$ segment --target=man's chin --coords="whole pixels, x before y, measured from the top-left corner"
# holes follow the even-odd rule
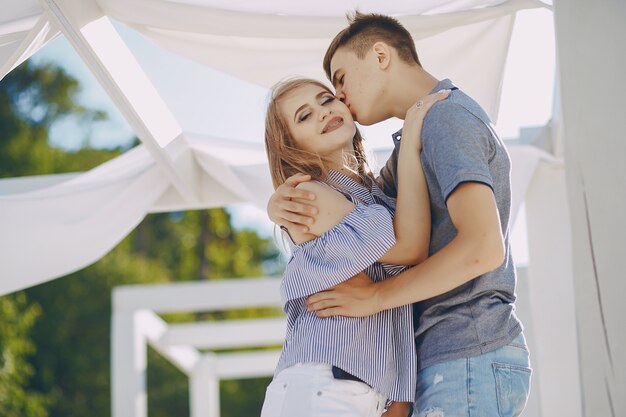
[[[353,120],[362,126],[369,126],[374,124],[378,122],[379,121],[375,119],[372,114],[367,114],[361,113],[360,115],[353,112],[352,117],[353,115]]]
[[[354,116],[354,120],[362,126],[369,126],[374,124],[375,122],[376,121],[372,121],[366,117],[363,118],[363,120],[359,119],[358,117]]]
[[[355,116],[354,119],[357,122],[362,126],[371,126],[389,119],[391,117],[385,117],[381,114],[360,114],[361,117]]]

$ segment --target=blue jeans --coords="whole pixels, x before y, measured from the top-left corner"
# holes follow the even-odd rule
[[[529,395],[531,374],[528,349],[522,332],[512,342],[503,347],[476,357],[463,358],[434,365],[419,371],[417,377],[417,389],[413,417],[511,417],[518,416],[524,408]]]

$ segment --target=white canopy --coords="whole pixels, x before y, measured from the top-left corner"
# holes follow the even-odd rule
[[[411,31],[427,71],[452,79],[480,102],[495,120],[504,65],[516,10],[549,6],[533,0],[459,0],[331,1],[305,2],[282,0],[236,2],[219,0],[0,0],[0,79],[61,32],[66,37],[97,78],[142,141],[141,146],[85,174],[0,180],[0,295],[58,277],[96,261],[125,236],[148,212],[222,206],[231,202],[250,201],[262,206],[271,190],[263,150],[257,146],[189,135],[177,122],[111,24],[109,17],[120,21],[170,51],[266,87],[286,75],[295,74],[323,78],[319,62],[332,36],[345,25],[344,13],[355,8],[394,15]],[[620,257],[624,247],[626,196],[623,188],[625,143],[619,136],[626,128],[626,119],[615,113],[625,92],[623,83],[597,89],[599,81],[620,79],[626,60],[624,51],[608,42],[625,38],[626,5],[620,0],[610,0],[597,6],[585,0],[557,0],[555,11],[562,88],[552,126],[546,127],[552,156],[531,146],[510,147],[513,159],[514,211],[525,199],[528,213],[532,315],[538,342],[534,357],[543,370],[539,385],[541,415],[622,415],[626,410],[626,352],[617,348],[626,344],[626,334],[621,323],[621,300],[626,289]],[[559,327],[546,322],[547,316],[560,320]]]

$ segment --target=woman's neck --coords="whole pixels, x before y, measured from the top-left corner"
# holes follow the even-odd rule
[[[358,182],[362,183],[362,179],[360,175],[357,161],[354,153],[354,149],[350,145],[349,149],[344,149],[340,155],[333,159],[333,162],[330,163],[330,168]]]
[[[343,175],[344,175],[359,183],[363,183],[363,180],[357,169],[354,168],[346,165],[342,166],[334,169]]]

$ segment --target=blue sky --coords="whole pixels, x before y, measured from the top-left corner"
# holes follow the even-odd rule
[[[115,26],[185,131],[262,143],[263,123],[267,90],[163,50],[124,25],[114,22]],[[554,37],[551,12],[543,9],[520,12],[517,17],[503,84],[503,91],[498,121],[496,127],[502,138],[517,138],[520,127],[543,125],[549,120],[552,110],[555,64]],[[41,50],[32,59],[37,62],[51,61],[63,67],[81,82],[82,89],[78,98],[81,103],[90,107],[105,110],[109,116],[108,120],[96,123],[91,129],[79,126],[75,120],[67,119],[56,124],[51,133],[52,144],[68,149],[76,149],[87,141],[91,146],[105,148],[129,144],[134,136],[127,123],[73,49],[63,37],[59,37]],[[264,212],[249,205],[230,207],[236,226],[255,228],[265,235],[270,235],[272,228]],[[386,125],[366,130],[365,135],[371,148],[389,147],[389,133],[400,127],[400,121],[392,121]],[[520,259],[528,258],[522,241],[517,251]],[[525,227],[521,224],[516,227],[520,229]]]

